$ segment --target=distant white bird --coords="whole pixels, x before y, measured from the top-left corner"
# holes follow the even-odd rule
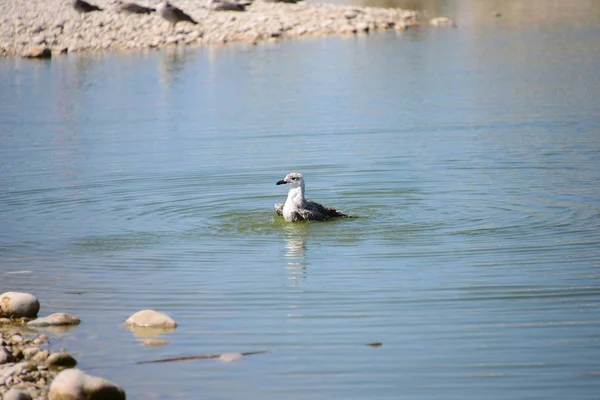
[[[287,222],[292,222],[312,220],[326,220],[335,217],[350,217],[334,208],[324,206],[311,200],[305,199],[305,183],[303,177],[300,173],[290,173],[284,179],[277,182],[276,185],[286,184],[290,186],[287,198],[285,203],[276,203],[274,207],[277,214],[283,216]]]
[[[209,10],[220,11],[236,11],[240,12],[245,11],[246,7],[245,5],[238,2],[234,0],[207,0],[207,7]]]
[[[178,22],[187,22],[191,23],[195,25],[199,24],[187,14],[180,9],[172,5],[167,1],[163,1],[157,6],[156,11],[161,17],[170,22],[172,31]]]
[[[73,0],[72,3],[73,8],[79,13],[83,14],[95,11],[103,11],[103,9],[95,5],[89,3],[83,0]]]

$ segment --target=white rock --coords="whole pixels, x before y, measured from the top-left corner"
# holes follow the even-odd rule
[[[35,346],[29,346],[31,347],[24,348],[22,351],[24,358],[27,360],[31,359],[34,355],[40,351],[40,348]]]
[[[177,325],[175,321],[165,314],[158,312],[154,310],[141,310],[130,316],[125,322],[126,326],[153,327],[151,328],[175,328]]]
[[[219,356],[219,360],[225,362],[231,362],[236,361],[242,358],[244,356],[240,353],[224,353]]]
[[[453,20],[447,17],[435,17],[437,18],[432,18],[429,22],[430,24],[435,26],[450,25],[454,26],[455,24]]]
[[[7,380],[12,376],[20,375],[24,371],[29,371],[34,368],[32,364],[26,361],[25,361],[5,367],[0,371],[0,386],[4,385]]]
[[[29,293],[11,292],[7,292],[0,295],[0,316],[16,318],[26,317],[27,318],[35,318],[40,308],[40,304],[36,297]]]
[[[23,342],[23,338],[21,335],[17,334],[11,336],[10,340],[12,344],[18,345],[19,344]]]
[[[124,390],[114,383],[99,377],[89,375],[78,369],[68,369],[59,373],[54,379],[50,387],[48,396],[49,400],[79,400],[96,399],[125,400],[126,396]]]
[[[32,42],[37,45],[45,44],[46,43],[46,39],[44,35],[40,35],[33,38]]]

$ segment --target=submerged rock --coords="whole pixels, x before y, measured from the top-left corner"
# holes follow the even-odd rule
[[[21,318],[35,318],[40,308],[39,300],[33,294],[18,292],[7,292],[0,295],[0,317]]]
[[[451,19],[447,17],[435,17],[437,18],[433,18],[428,22],[432,25],[437,26],[442,26],[444,25],[451,26],[455,27],[456,26],[455,22]]]
[[[34,327],[55,326],[76,325],[80,324],[80,319],[76,317],[66,313],[55,313],[48,316],[36,319],[28,322],[28,326]]]
[[[147,309],[139,311],[129,317],[125,322],[125,326],[156,328],[175,328],[177,325],[175,321],[171,318],[165,314],[152,310]]]
[[[125,400],[126,396],[125,392],[121,387],[114,383],[102,378],[89,375],[78,369],[68,369],[59,373],[55,378],[50,387],[48,398],[51,400],[81,400],[96,399]]]

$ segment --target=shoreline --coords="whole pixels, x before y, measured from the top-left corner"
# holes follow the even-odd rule
[[[181,22],[172,31],[169,23],[157,14],[129,14],[118,11],[116,0],[93,0],[93,4],[100,6],[105,10],[80,15],[73,8],[70,0],[32,0],[25,2],[18,0],[4,0],[0,6],[0,56],[6,57],[23,55],[32,49],[45,48],[48,54],[61,54],[73,52],[160,48],[172,45],[216,45],[231,42],[243,42],[255,44],[261,41],[276,40],[309,36],[347,35],[393,29],[401,31],[417,23],[417,12],[395,8],[362,7],[347,5],[302,2],[294,4],[267,2],[263,0],[256,0],[242,12],[207,10],[204,1],[192,0],[174,0],[173,4],[186,12],[197,21],[198,25]],[[159,3],[142,0],[137,4],[154,7]]]
[[[4,323],[0,321],[0,398],[5,397],[10,390],[28,393],[31,399],[47,399],[51,383],[61,370],[73,367],[76,362],[72,357],[63,351],[52,349],[49,336],[39,332],[17,322]]]

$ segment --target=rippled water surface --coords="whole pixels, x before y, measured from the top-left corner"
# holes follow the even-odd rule
[[[0,59],[0,290],[30,291],[41,299],[43,315],[64,310],[82,318],[80,327],[51,335],[55,345],[73,352],[83,369],[120,383],[132,399],[484,399],[598,399],[600,388],[600,44],[600,25],[593,15],[575,22],[522,24],[507,11],[501,19],[466,23],[455,29],[421,29],[356,37],[312,39],[263,44],[106,54],[72,54],[46,62]],[[285,199],[285,188],[274,183],[292,170],[304,173],[309,197],[344,210],[358,218],[320,223],[287,224],[273,214],[272,204]],[[174,332],[160,335],[169,345],[149,349],[121,323],[132,313],[146,307],[166,312],[180,324]],[[231,364],[211,360],[139,365],[135,362],[170,357],[265,350]]]

